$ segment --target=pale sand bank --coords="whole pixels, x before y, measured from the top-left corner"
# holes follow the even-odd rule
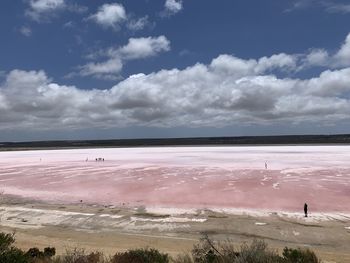
[[[274,248],[281,249],[285,246],[296,247],[308,247],[319,253],[323,259],[339,262],[350,262],[350,216],[337,214],[315,215],[311,214],[309,218],[304,218],[302,214],[292,213],[255,212],[232,210],[217,211],[209,210],[183,210],[167,208],[143,208],[107,207],[83,205],[70,205],[66,206],[40,203],[25,202],[19,203],[17,199],[17,205],[0,205],[0,223],[2,231],[11,231],[15,230],[19,246],[26,249],[35,246],[43,247],[49,245],[57,247],[59,254],[68,248],[79,247],[89,250],[101,250],[108,254],[112,254],[117,251],[140,247],[155,247],[174,255],[183,252],[188,252],[201,236],[201,233],[207,233],[216,240],[225,240],[229,239],[238,244],[245,241],[250,241],[254,238],[264,239]]]

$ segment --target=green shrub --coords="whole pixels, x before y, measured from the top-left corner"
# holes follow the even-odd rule
[[[55,262],[60,263],[101,263],[105,262],[104,259],[103,254],[99,252],[91,252],[90,254],[86,254],[84,250],[82,249],[75,249],[71,250],[67,250],[65,255],[57,258]]]
[[[155,249],[137,249],[133,250],[128,250],[130,251],[115,254],[111,261],[111,263],[167,263],[169,262],[169,258],[168,254],[164,254]]]
[[[206,234],[205,236],[201,238],[199,244],[193,246],[195,247],[192,250],[192,256],[195,263],[209,263],[220,262],[220,258],[221,254],[218,250],[213,244],[213,243]]]
[[[303,249],[297,248],[299,249],[293,249],[285,247],[283,251],[283,258],[285,263],[319,263],[321,262],[315,254],[314,252],[308,249]]]
[[[13,247],[12,247],[7,250],[0,253],[0,262],[3,263],[27,263],[29,262],[23,251],[17,248]]]
[[[56,249],[53,247],[48,247],[44,248],[44,257],[48,257],[50,258],[54,256],[55,256],[56,252]]]
[[[285,247],[281,256],[276,251],[269,249],[267,244],[263,241],[255,240],[250,244],[243,244],[237,251],[234,247],[232,241],[228,241],[220,243],[212,241],[207,235],[203,237],[197,245],[195,245],[192,251],[192,255],[184,254],[171,259],[167,253],[162,253],[155,249],[136,249],[118,253],[107,260],[101,252],[94,252],[87,254],[81,249],[77,249],[66,251],[65,255],[61,256],[55,257],[56,251],[54,247],[47,247],[42,251],[37,248],[31,248],[25,253],[21,250],[13,246],[15,239],[14,234],[10,234],[0,233],[0,263],[171,263],[265,263],[320,263],[321,261],[317,257],[314,252],[308,249],[293,249]]]
[[[0,253],[9,249],[11,245],[15,242],[14,234],[15,233],[11,234],[0,233]]]
[[[14,234],[15,233],[11,234],[0,233],[0,263],[27,263],[28,259],[23,251],[13,246],[14,241],[15,242]]]
[[[183,255],[178,255],[176,258],[171,260],[171,262],[176,263],[193,263],[193,260],[191,256],[187,254],[181,254]]]
[[[44,253],[37,248],[35,246],[34,248],[30,248],[26,253],[26,256],[30,258],[42,258],[44,257]]]
[[[273,251],[269,249],[267,244],[263,241],[255,240],[249,245],[246,244],[242,245],[242,246],[238,256],[236,258],[234,262],[237,263],[278,263],[283,261],[276,251]]]

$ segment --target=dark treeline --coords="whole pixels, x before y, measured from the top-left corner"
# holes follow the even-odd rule
[[[209,137],[187,138],[173,138],[151,139],[129,139],[107,140],[73,140],[51,141],[16,142],[4,142],[0,143],[0,150],[4,150],[32,148],[80,148],[103,147],[133,147],[156,146],[193,146],[216,145],[260,145],[297,144],[350,144],[350,134],[345,134],[343,135],[295,135],[273,136],[253,136],[231,137]]]

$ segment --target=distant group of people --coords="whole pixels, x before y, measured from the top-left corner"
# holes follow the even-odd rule
[[[103,158],[95,158],[95,161],[98,162],[103,162],[106,160]],[[85,161],[88,162],[89,160],[87,157]]]

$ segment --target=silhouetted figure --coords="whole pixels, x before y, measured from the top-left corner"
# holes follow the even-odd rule
[[[305,217],[308,217],[308,206],[306,202],[304,205],[304,211]]]
[[[267,169],[267,162],[265,162],[265,169]]]

